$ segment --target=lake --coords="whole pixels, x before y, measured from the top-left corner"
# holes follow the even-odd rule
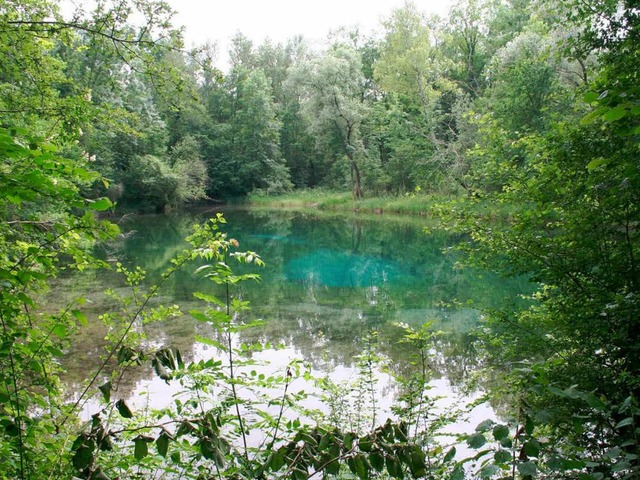
[[[428,219],[387,216],[369,216],[230,208],[223,211],[228,223],[221,228],[240,243],[239,249],[256,251],[267,265],[259,270],[261,282],[246,282],[235,293],[251,303],[250,317],[264,319],[264,326],[242,332],[241,342],[280,345],[280,349],[268,348],[256,355],[257,360],[270,363],[262,369],[281,372],[292,359],[300,359],[315,376],[327,376],[337,382],[349,382],[357,376],[357,360],[371,331],[379,332],[375,347],[388,365],[376,373],[379,416],[388,414],[396,392],[390,375],[409,368],[408,351],[398,322],[417,328],[426,322],[433,322],[432,329],[439,332],[429,350],[432,395],[446,397],[441,402],[452,405],[474,398],[474,393],[460,389],[468,375],[479,368],[481,360],[475,351],[472,332],[482,317],[480,311],[512,304],[530,287],[522,279],[504,279],[487,272],[460,268],[455,246],[463,239],[428,225]],[[172,257],[188,245],[184,241],[194,222],[202,222],[215,211],[196,214],[126,216],[118,221],[124,235],[102,248],[101,254],[111,262],[117,260],[128,266],[138,265],[148,272],[150,283],[157,282]],[[116,294],[129,294],[120,276],[113,272],[86,273],[80,278],[61,278],[56,288],[56,299],[62,304],[81,294],[89,301],[83,306],[91,325],[80,332],[67,357],[69,390],[78,391],[91,368],[97,366],[104,351],[106,330],[97,316],[115,309],[113,297],[103,293],[109,287]],[[195,341],[196,335],[207,335],[205,326],[185,314],[165,321],[135,326],[138,332],[145,335],[144,345],[177,347],[186,359],[200,359],[218,355],[213,348]],[[173,275],[163,286],[157,301],[180,306],[183,312],[203,306],[192,293],[208,288],[204,280],[193,273],[198,265],[191,265]],[[148,369],[137,369],[125,378],[118,395],[133,396],[134,405],[142,393],[148,405],[163,406],[175,392]],[[91,415],[95,406],[90,403],[85,406],[85,415]],[[477,415],[492,415],[489,406]],[[301,389],[314,390],[311,385],[300,385]]]

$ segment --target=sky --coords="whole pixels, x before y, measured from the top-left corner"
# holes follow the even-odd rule
[[[283,42],[296,35],[301,34],[310,41],[317,41],[325,38],[329,32],[343,26],[359,26],[361,32],[367,34],[376,29],[380,30],[380,20],[389,16],[392,10],[403,6],[405,0],[214,0],[168,0],[177,13],[174,19],[174,26],[185,26],[186,46],[200,45],[208,41],[219,43],[220,57],[224,58],[231,38],[239,31],[259,45],[267,38],[275,43]],[[426,13],[446,14],[453,0],[413,0],[418,9]]]

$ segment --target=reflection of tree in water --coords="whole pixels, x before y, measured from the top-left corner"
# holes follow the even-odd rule
[[[240,250],[256,250],[267,264],[260,273],[263,281],[244,283],[238,292],[253,305],[246,319],[264,318],[267,323],[259,330],[247,330],[242,333],[241,341],[289,345],[318,371],[328,371],[338,366],[353,366],[355,357],[362,352],[362,341],[372,329],[381,331],[379,350],[390,358],[391,367],[399,372],[409,364],[407,346],[399,343],[400,328],[391,326],[393,322],[404,322],[417,326],[428,320],[436,320],[435,328],[449,333],[435,339],[431,361],[435,377],[442,376],[456,383],[476,369],[478,360],[469,331],[478,319],[477,308],[498,305],[502,298],[524,289],[524,282],[506,283],[489,275],[454,269],[455,256],[441,254],[460,240],[440,231],[425,236],[420,222],[393,222],[377,217],[373,220],[284,212],[249,212],[233,210],[226,215],[230,223],[221,227],[240,242]],[[172,256],[185,247],[183,238],[188,235],[194,216],[150,216],[131,219],[125,230],[136,232],[110,246],[117,258],[139,265],[148,271],[150,284],[156,282]],[[89,368],[97,364],[104,347],[105,331],[96,317],[113,306],[101,291],[109,285],[124,294],[128,292],[111,273],[101,272],[99,277],[69,279],[69,284],[56,289],[56,294],[78,295],[73,286],[83,286],[92,295],[88,313],[91,327],[82,330],[68,354],[69,382],[76,385],[86,378]],[[287,268],[297,259],[315,255],[319,250],[336,255],[338,266],[347,257],[358,261],[357,268],[385,273],[386,282],[332,286],[316,281],[294,280]],[[165,345],[179,349],[187,360],[194,355],[194,337],[204,326],[185,316],[143,326],[149,345]],[[192,265],[173,276],[163,287],[158,302],[179,305],[183,312],[202,307],[191,295],[203,289],[203,282],[192,273],[198,265]],[[133,371],[123,388],[131,390],[140,379],[152,377],[151,369]],[[464,306],[442,306],[454,301]]]

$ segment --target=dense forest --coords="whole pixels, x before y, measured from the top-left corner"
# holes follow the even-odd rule
[[[233,38],[226,72],[216,68],[216,45],[186,49],[168,4],[157,0],[100,0],[65,16],[53,0],[0,1],[0,372],[0,478],[332,478],[549,478],[590,480],[640,477],[640,271],[639,262],[640,8],[630,0],[459,0],[445,18],[425,16],[413,2],[389,13],[373,35],[343,28],[332,33],[321,48],[299,37],[282,44],[255,44],[240,32]],[[208,308],[193,315],[216,326],[227,341],[208,340],[228,354],[229,364],[188,364],[171,348],[142,352],[131,335],[135,321],[172,316],[172,308],[152,303],[160,285],[143,290],[144,272],[96,259],[91,247],[119,233],[101,212],[110,210],[169,211],[200,202],[222,202],[252,194],[273,195],[302,189],[350,191],[355,202],[368,196],[432,196],[442,200],[432,213],[448,228],[464,235],[467,262],[509,274],[527,274],[539,287],[524,311],[491,311],[476,338],[486,365],[502,365],[485,373],[494,400],[505,412],[505,422],[487,421],[459,440],[478,453],[464,459],[433,440],[446,418],[427,424],[424,369],[406,383],[394,421],[359,431],[342,431],[339,425],[284,420],[281,413],[297,401],[286,392],[295,368],[280,378],[252,379],[256,387],[282,390],[279,415],[265,412],[252,429],[271,433],[260,448],[247,444],[249,421],[239,395],[241,381],[234,373],[234,359],[247,351],[234,347],[231,338],[241,327],[232,323],[247,306],[229,296],[229,286],[255,277],[232,272],[230,260],[260,265],[257,253],[236,251],[237,243],[217,230],[223,218],[198,228],[190,239],[192,248],[176,256],[163,278],[197,258],[209,263],[199,272],[228,291],[223,301],[201,294]],[[125,277],[133,292],[120,311],[104,317],[113,328],[102,370],[88,374],[86,389],[70,400],[59,382],[60,358],[86,321],[81,298],[62,312],[47,312],[40,303],[51,281],[63,272],[115,267]],[[104,372],[147,362],[163,380],[179,379],[194,397],[152,418],[137,418],[123,400],[111,399],[118,373],[107,380]],[[77,419],[79,407],[96,394],[106,406],[86,424]],[[420,360],[428,353],[428,330],[406,333]],[[230,392],[219,404],[203,403],[199,395],[211,394],[217,381],[228,384]],[[364,347],[362,365],[365,378],[374,354]]]

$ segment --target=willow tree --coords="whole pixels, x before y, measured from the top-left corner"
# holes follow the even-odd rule
[[[341,46],[333,49],[322,56],[302,63],[292,72],[289,82],[298,87],[304,115],[307,119],[310,133],[317,137],[317,147],[330,149],[330,145],[337,139],[340,151],[336,153],[346,158],[348,162],[354,198],[359,199],[363,197],[363,189],[360,159],[366,154],[361,139],[360,128],[367,109],[363,101],[364,80],[360,58],[352,48]]]

